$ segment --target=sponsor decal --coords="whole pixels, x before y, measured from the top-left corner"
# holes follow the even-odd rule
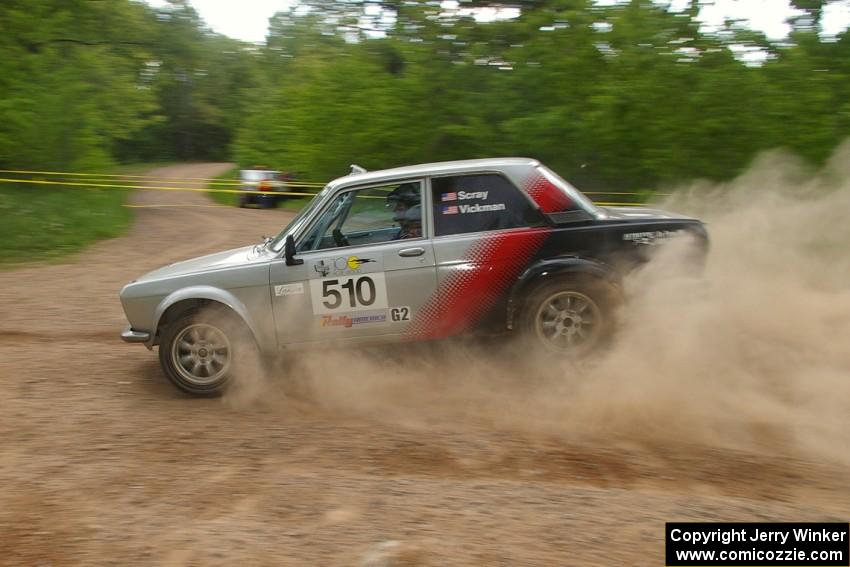
[[[490,191],[469,192],[463,191],[456,192],[441,193],[441,202],[449,202],[461,200],[470,200],[477,199],[486,200]]]
[[[457,196],[458,200],[466,200],[477,199],[486,200],[489,192],[487,191],[476,192],[472,192],[458,191]]]
[[[505,204],[501,203],[495,204],[487,204],[459,205],[443,206],[443,215],[466,214],[501,211],[506,209]]]
[[[348,276],[340,276],[309,280],[313,313],[319,315],[327,314],[346,313],[356,311],[382,310],[388,308],[385,273],[380,272],[365,274],[356,274]]]
[[[374,260],[368,259],[362,259],[352,255],[348,257],[347,261],[347,265],[350,270],[357,270],[362,264],[374,262]]]
[[[459,205],[458,208],[461,214],[489,212],[505,210],[506,208],[505,204],[501,203],[489,204],[482,205],[478,204],[468,205]]]
[[[658,231],[649,231],[623,234],[622,240],[626,241],[630,241],[636,244],[651,245],[649,246],[660,244],[662,241],[670,239],[678,235],[679,231],[662,230]]]
[[[314,277],[323,278],[330,276],[352,275],[360,273],[360,269],[363,264],[373,263],[377,263],[377,260],[352,255],[352,256],[339,257],[331,259],[325,259],[316,261],[313,265]]]
[[[377,313],[375,314],[351,315],[325,315],[321,316],[319,323],[322,328],[328,328],[339,327],[350,328],[354,326],[368,324],[387,323],[387,313]]]
[[[322,277],[326,277],[330,272],[331,267],[327,265],[324,260],[321,260],[314,264],[313,269]]]
[[[275,296],[281,296],[298,295],[304,293],[304,288],[303,283],[296,283],[292,284],[274,285]]]

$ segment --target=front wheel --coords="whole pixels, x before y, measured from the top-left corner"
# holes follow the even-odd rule
[[[160,364],[165,374],[175,386],[188,393],[201,396],[215,396],[223,393],[232,380],[238,356],[244,354],[253,348],[253,340],[241,329],[242,325],[231,317],[217,314],[192,313],[182,317],[168,326],[164,332],[159,349]]]
[[[614,328],[613,313],[615,304],[613,291],[610,285],[603,282],[564,279],[546,284],[532,292],[526,304],[523,323],[523,330],[526,336],[550,352],[571,356],[582,356],[597,350],[611,334]]]

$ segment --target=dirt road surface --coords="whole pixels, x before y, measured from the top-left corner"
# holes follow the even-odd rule
[[[544,428],[510,426],[514,405],[506,398],[499,419],[465,409],[476,405],[475,389],[452,391],[450,401],[437,388],[421,399],[389,394],[372,404],[290,398],[274,387],[255,400],[195,399],[182,395],[162,377],[154,352],[121,342],[118,336],[125,323],[117,295],[120,286],[142,273],[172,261],[258,241],[262,234],[275,234],[291,216],[289,212],[214,207],[203,193],[137,191],[133,204],[199,206],[138,208],[135,226],[127,236],[98,244],[63,263],[0,272],[0,565],[406,565],[663,565],[664,521],[846,521],[850,503],[846,465],[812,460],[775,450],[744,450],[690,441],[678,443],[598,438],[584,441]],[[151,174],[178,179],[212,176],[228,168],[228,164],[200,164],[159,169]],[[386,388],[397,393],[407,386],[396,366]],[[315,369],[346,380],[345,364]],[[359,376],[353,375],[344,391],[357,392]],[[378,397],[382,386],[372,378],[369,391]]]

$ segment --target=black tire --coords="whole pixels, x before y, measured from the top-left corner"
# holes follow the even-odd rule
[[[168,325],[163,331],[159,349],[159,358],[162,369],[171,382],[184,392],[197,396],[220,396],[230,386],[236,373],[248,369],[246,362],[256,360],[258,352],[252,336],[244,324],[233,315],[215,308],[187,313]]]
[[[599,279],[586,277],[559,278],[534,288],[525,301],[520,323],[520,331],[528,341],[550,352],[576,358],[588,355],[596,351],[609,340],[615,328],[615,310],[618,303],[618,295],[613,285]]]
[[[238,199],[238,205],[240,208],[244,208],[248,205],[250,201],[250,197],[247,195],[240,195]]]

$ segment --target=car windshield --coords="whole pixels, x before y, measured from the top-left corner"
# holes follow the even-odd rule
[[[301,225],[319,205],[324,199],[329,190],[328,186],[325,186],[292,220],[270,243],[270,247],[273,251],[278,252],[282,250],[286,236],[291,233],[294,233]]]

